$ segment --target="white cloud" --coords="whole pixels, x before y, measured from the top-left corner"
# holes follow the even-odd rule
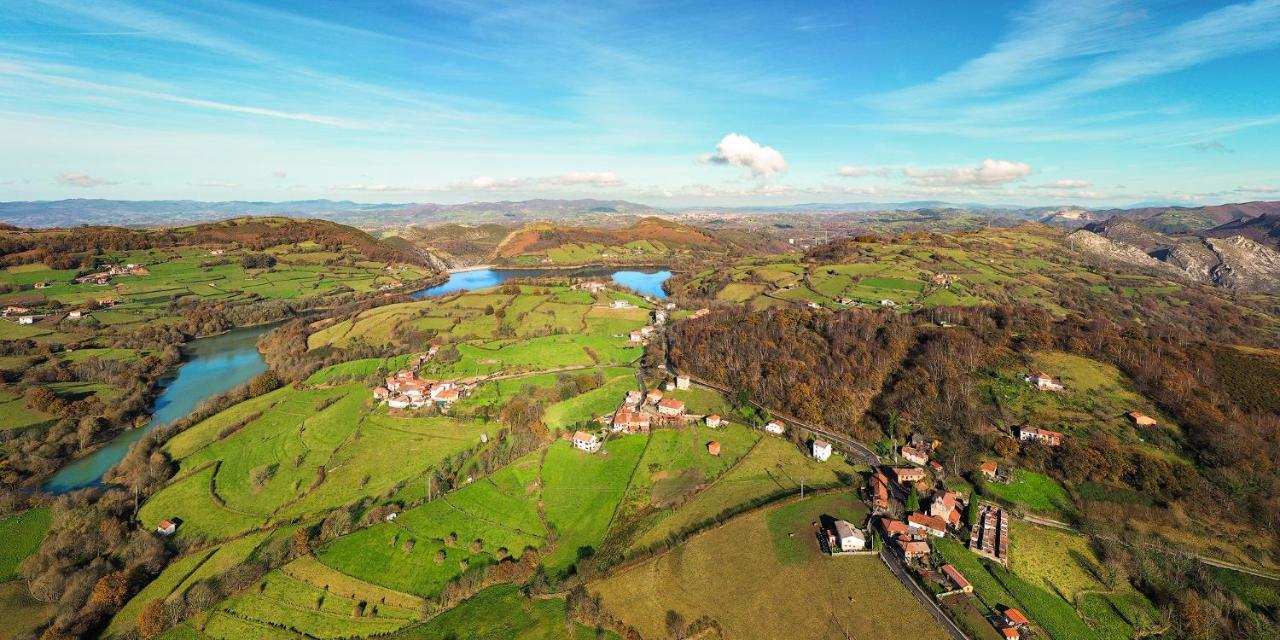
[[[413,191],[418,190],[411,187],[383,184],[358,184],[344,184],[331,186],[330,188],[336,190],[359,191],[383,192],[398,191]]]
[[[848,177],[863,177],[869,175],[870,171],[866,168],[853,166],[842,166],[837,169],[836,173],[841,176]]]
[[[617,187],[625,184],[624,180],[613,172],[572,172],[547,180],[553,184],[563,186]]]
[[[1062,179],[1043,185],[1046,187],[1064,189],[1080,189],[1088,187],[1091,183],[1089,181],[1077,179]]]
[[[1257,185],[1250,186],[1242,186],[1235,191],[1239,192],[1266,193],[1275,193],[1280,192],[1280,187],[1275,186]]]
[[[496,178],[489,176],[478,176],[466,181],[456,182],[449,185],[449,190],[472,191],[507,191],[528,186],[531,182],[526,178]]]
[[[782,154],[772,147],[760,145],[747,136],[736,133],[729,133],[717,144],[716,152],[704,154],[698,158],[703,162],[732,165],[748,169],[754,177],[764,179],[787,171],[788,165]]]
[[[1031,174],[1032,168],[1028,164],[1004,160],[985,159],[978,167],[964,167],[941,169],[919,169],[908,167],[903,169],[903,174],[909,178],[909,182],[918,186],[938,186],[953,185],[994,186],[1020,180]]]
[[[76,173],[70,172],[61,174],[56,177],[56,182],[62,186],[69,186],[81,188],[90,188],[103,185],[113,185],[118,183],[109,181],[83,173]]]

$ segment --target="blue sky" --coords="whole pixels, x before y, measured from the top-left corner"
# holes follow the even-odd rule
[[[390,202],[452,202],[539,197],[621,198],[667,206],[906,200],[1099,206],[1157,199],[1195,203],[1280,198],[1280,0],[1229,2],[1074,0],[1070,2],[941,2],[671,3],[402,2],[261,2],[29,0],[5,4],[0,25],[0,200],[90,198],[233,200],[326,198]]]

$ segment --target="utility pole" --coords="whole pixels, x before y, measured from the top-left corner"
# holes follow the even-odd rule
[[[431,502],[433,498],[433,481],[434,477],[433,474],[429,474],[428,477],[427,490],[428,488],[428,502]]]
[[[804,497],[804,481],[805,483],[804,477],[801,477],[800,481],[801,489],[801,499],[805,498]]]

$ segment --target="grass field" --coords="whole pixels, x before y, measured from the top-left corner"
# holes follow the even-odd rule
[[[774,555],[778,562],[787,565],[820,561],[824,555],[815,541],[815,536],[820,530],[813,525],[820,523],[822,517],[845,520],[857,527],[863,527],[867,517],[866,505],[851,491],[838,491],[803,499],[793,500],[768,510],[765,518]]]
[[[558,598],[524,598],[516,585],[501,585],[484,590],[472,598],[418,626],[406,629],[392,636],[393,640],[440,640],[450,638],[473,640],[615,640],[619,637],[610,631],[599,635],[596,630],[576,624],[566,630],[564,599]]]
[[[535,453],[511,464],[490,477],[481,479],[448,495],[402,513],[394,523],[381,523],[338,539],[318,551],[320,561],[337,570],[355,577],[401,591],[425,596],[432,595],[448,580],[461,573],[460,560],[476,566],[496,562],[500,549],[518,557],[526,547],[540,548],[545,544],[546,532],[539,519],[537,509],[540,454]],[[476,540],[484,541],[480,552],[472,552],[469,545]],[[453,546],[444,542],[452,534],[459,542]],[[445,551],[444,561],[436,562],[436,554]]]
[[[38,508],[0,518],[0,583],[18,577],[18,565],[38,548],[50,526],[51,514],[48,508]]]
[[[985,493],[1008,503],[1022,507],[1034,512],[1058,516],[1073,509],[1070,496],[1058,481],[1046,475],[1032,472],[1017,468],[1010,483],[988,482],[983,484]]]
[[[550,570],[564,569],[573,563],[583,554],[599,548],[608,529],[616,508],[625,493],[648,441],[646,436],[633,435],[609,440],[599,453],[589,454],[572,448],[567,440],[558,441],[548,449],[541,470],[544,509],[547,521],[556,528],[558,540],[555,549],[544,556],[543,563]]]
[[[1135,629],[1156,619],[1154,607],[1131,588],[1114,592],[1080,594],[1073,605],[1072,595],[1055,592],[1050,585],[1056,579],[1066,584],[1085,585],[1079,572],[1086,569],[1091,554],[1079,542],[1048,537],[1040,540],[1035,532],[1024,531],[1021,538],[1011,532],[1013,571],[981,559],[952,540],[937,540],[934,548],[946,561],[955,565],[973,584],[979,601],[986,611],[997,612],[1009,607],[1017,608],[1027,614],[1034,624],[1056,640],[1071,640],[1093,638],[1124,640],[1130,638]]]
[[[729,638],[848,638],[899,637],[902,629],[911,629],[911,637],[926,640],[949,637],[875,556],[826,556],[819,553],[792,563],[781,562],[773,551],[773,535],[767,522],[775,509],[766,509],[739,516],[725,525],[696,536],[672,550],[588,585],[588,591],[600,593],[605,608],[628,624],[634,625],[646,637],[666,637],[666,611],[676,610],[688,621],[707,614],[720,622]],[[828,505],[808,500],[815,514],[828,511]],[[797,542],[817,547],[817,540],[813,538]],[[804,530],[812,531],[805,520]]]
[[[0,584],[0,637],[13,638],[34,628],[46,619],[54,610],[54,605],[43,603],[33,598],[30,594],[24,581],[12,580]]]
[[[642,548],[662,541],[671,535],[702,524],[726,511],[769,496],[799,490],[801,479],[810,487],[840,483],[837,473],[840,467],[830,463],[820,463],[803,454],[793,445],[778,438],[766,436],[732,469],[721,476],[678,508],[670,510],[664,514],[646,531],[637,537],[631,548]]]
[[[202,535],[214,540],[229,537],[269,522],[305,516],[357,501],[360,497],[378,495],[414,477],[439,460],[478,445],[485,425],[442,417],[393,417],[380,410],[370,411],[367,388],[357,383],[322,389],[282,389],[233,408],[198,425],[170,441],[166,448],[181,460],[178,479],[148,500],[139,516],[150,527],[161,518],[182,518],[179,536]],[[227,429],[243,424],[240,428],[219,438]]]

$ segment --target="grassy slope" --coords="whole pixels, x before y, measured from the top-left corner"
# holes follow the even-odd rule
[[[911,628],[913,639],[942,639],[948,637],[875,556],[828,557],[818,552],[809,522],[832,507],[824,500],[805,500],[811,508],[785,506],[798,512],[781,520],[798,523],[795,544],[812,546],[800,558],[787,554],[788,563],[778,559],[773,542],[778,532],[771,532],[768,520],[774,509],[751,512],[696,537],[662,555],[627,568],[589,586],[590,591],[600,593],[606,610],[637,627],[645,637],[665,637],[666,610],[676,610],[689,621],[705,614],[719,620],[729,637],[794,637],[802,629],[804,637],[897,637],[903,628]]]

